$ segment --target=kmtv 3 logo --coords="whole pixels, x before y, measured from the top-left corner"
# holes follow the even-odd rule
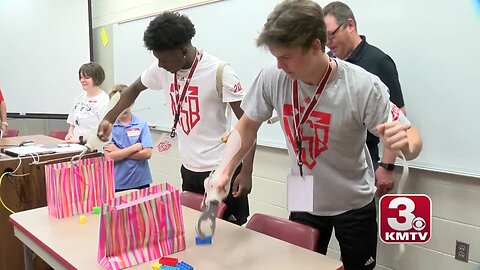
[[[388,243],[425,243],[429,241],[431,237],[431,222],[432,218],[431,199],[426,195],[384,195],[380,200],[379,216],[380,232],[380,237],[383,242]]]

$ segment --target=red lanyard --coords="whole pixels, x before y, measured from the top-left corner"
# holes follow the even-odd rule
[[[297,162],[300,171],[300,175],[303,176],[303,172],[302,165],[303,167],[302,150],[302,126],[306,121],[309,117],[318,103],[321,95],[329,79],[332,72],[332,68],[330,64],[331,60],[330,60],[327,69],[318,86],[313,97],[308,105],[305,110],[301,118],[300,117],[299,97],[298,88],[298,84],[297,80],[294,80],[292,86],[293,93],[292,94],[293,111],[294,115],[293,122],[293,127],[294,131],[297,150],[296,152],[297,156]]]
[[[173,138],[176,136],[176,127],[178,123],[180,117],[180,113],[182,106],[182,105],[185,100],[188,88],[198,63],[202,57],[203,53],[199,50],[197,50],[195,59],[191,67],[189,72],[182,90],[181,95],[179,92],[179,88],[177,76],[176,72],[174,75],[174,80],[175,100],[177,105],[176,107],[176,111],[174,111],[174,122],[171,130],[170,137]]]

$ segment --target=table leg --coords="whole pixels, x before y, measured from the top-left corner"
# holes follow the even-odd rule
[[[33,269],[32,265],[33,257],[33,251],[25,245],[24,246],[24,260],[25,270],[31,270]]]

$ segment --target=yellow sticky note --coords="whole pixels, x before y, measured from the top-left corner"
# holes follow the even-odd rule
[[[109,41],[106,29],[105,27],[102,27],[100,34],[103,46],[106,47],[106,45],[107,45]]]

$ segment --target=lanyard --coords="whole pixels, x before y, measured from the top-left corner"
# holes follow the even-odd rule
[[[176,109],[174,112],[174,122],[171,130],[170,137],[173,138],[176,136],[176,127],[178,123],[180,117],[180,113],[182,106],[182,105],[185,100],[188,88],[196,68],[199,61],[202,57],[203,53],[201,51],[197,50],[195,59],[191,67],[189,72],[182,90],[181,95],[179,92],[179,87],[178,82],[177,75],[175,72],[174,77],[174,81],[175,97],[176,105],[177,103]]]
[[[295,137],[296,147],[297,163],[298,167],[299,165],[300,175],[303,176],[303,172],[302,165],[303,167],[302,150],[302,126],[306,121],[309,117],[318,103],[321,95],[329,79],[332,72],[331,59],[330,60],[327,69],[318,86],[313,97],[308,105],[305,110],[301,118],[300,117],[299,97],[298,88],[298,81],[294,79],[292,86],[293,93],[292,94],[292,99],[294,116],[293,121],[293,126]]]

